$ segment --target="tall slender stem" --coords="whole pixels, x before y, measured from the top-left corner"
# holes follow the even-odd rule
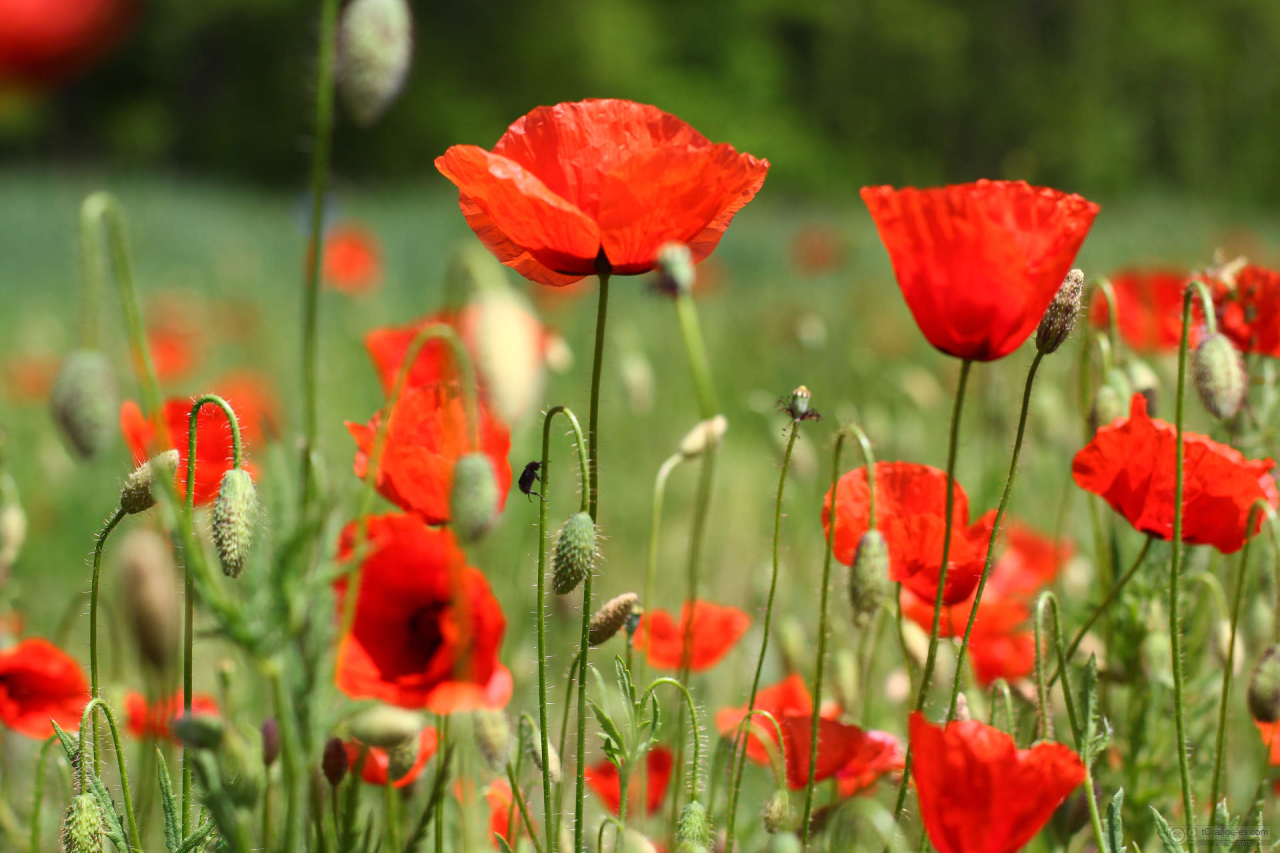
[[[109,706],[100,698],[92,698],[82,712],[79,741],[81,756],[84,750],[84,734],[86,726],[92,716],[100,709],[106,717],[111,734],[113,747],[116,753],[123,805],[125,810],[128,830],[128,845],[133,853],[140,853],[141,838],[139,832],[130,786],[125,764],[125,754],[116,719]],[[80,765],[80,792],[87,791],[88,765],[82,761]]]
[[[652,607],[657,570],[658,552],[666,485],[671,473],[685,458],[682,454],[676,453],[666,459],[660,467],[654,482],[652,504],[652,512],[644,588],[641,603],[643,607]],[[640,683],[644,683],[648,677],[648,655],[641,655]]]
[[[602,271],[599,275],[599,286],[589,413],[588,436],[589,477],[588,500],[589,513],[594,520],[598,520],[599,414],[599,399],[608,304],[610,273]]]
[[[58,737],[54,735],[45,740],[40,749],[36,765],[36,773],[34,783],[34,796],[31,816],[30,839],[29,853],[40,853],[41,815],[47,765],[47,759],[51,746],[58,741]]]
[[[91,683],[91,698],[100,698],[98,639],[98,613],[100,570],[106,540],[125,515],[124,509],[117,509],[97,538],[93,562],[89,619],[90,623],[89,632]],[[95,774],[100,772],[100,760],[98,744],[98,732],[97,715],[95,711],[92,724],[94,765]]]
[[[271,687],[280,731],[282,768],[286,792],[286,820],[284,846],[285,853],[298,853],[303,850],[304,804],[306,775],[293,706],[288,689],[283,680],[282,668],[278,662],[270,661],[265,668]]]
[[[523,793],[519,787],[517,774],[509,761],[506,766],[506,770],[512,794],[514,804],[518,807],[535,849],[535,853],[543,853],[543,848],[538,839],[534,824],[530,816]],[[512,821],[508,820],[507,826],[508,834],[514,835],[511,830]]]
[[[575,799],[575,851],[583,850],[584,823],[586,732],[586,680],[589,652],[589,629],[592,612],[591,594],[594,571],[588,571],[583,581],[582,616],[580,647],[581,667],[578,678],[576,752],[577,777]]]

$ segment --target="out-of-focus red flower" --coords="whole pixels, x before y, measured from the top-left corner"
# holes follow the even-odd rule
[[[767,712],[780,721],[784,716],[812,714],[812,698],[804,680],[798,673],[793,673],[781,682],[761,689],[756,696],[755,710]],[[766,737],[776,751],[777,745],[777,734],[771,722],[763,716],[756,716],[750,725],[746,748],[748,757],[761,764],[767,763],[769,759],[768,747],[760,740],[760,733]],[[716,713],[715,726],[723,737],[735,736],[737,727],[747,715],[748,709],[745,705],[737,708],[723,708]]]
[[[668,611],[657,609],[647,611],[641,619],[634,638],[634,648],[646,652],[649,665],[664,669],[680,669],[684,661],[684,643],[686,631],[690,633],[692,646],[688,654],[691,671],[698,672],[712,668],[734,647],[750,625],[750,618],[739,609],[698,599],[691,610],[687,602],[682,606],[679,623]]]
[[[377,480],[378,492],[403,509],[417,514],[429,524],[443,524],[449,521],[449,500],[455,463],[473,450],[463,401],[440,384],[407,389],[400,397],[392,414]],[[479,448],[490,459],[499,496],[497,512],[504,507],[512,477],[508,455],[511,444],[507,428],[479,404]],[[354,465],[355,475],[361,478],[366,477],[381,414],[377,412],[368,425],[345,422],[358,447]]]
[[[935,600],[946,528],[946,473],[930,466],[905,462],[877,462],[875,469],[877,528],[885,537],[890,555],[889,579],[901,582],[924,600]],[[957,603],[968,597],[979,581],[987,543],[978,528],[970,528],[968,498],[958,482],[954,486],[951,540],[944,602]],[[851,565],[860,539],[869,528],[870,490],[865,466],[843,474],[837,485],[834,555],[842,564]],[[831,527],[829,518],[832,495],[828,490],[821,519],[829,536]]]
[[[1189,280],[1188,272],[1163,269],[1126,270],[1113,274],[1110,281],[1117,303],[1117,323],[1120,334],[1129,345],[1139,352],[1175,351],[1180,345],[1184,291]],[[1109,307],[1105,298],[1098,294],[1091,300],[1090,321],[1096,327],[1105,327],[1109,321]],[[1193,308],[1195,317],[1202,317],[1197,303]]]
[[[500,837],[510,845],[512,838],[512,830],[519,817],[512,815],[513,795],[510,785],[506,780],[499,779],[492,782],[488,787],[485,795],[490,811],[489,829],[491,841],[495,841],[495,836]]]
[[[1053,582],[1063,566],[1072,556],[1074,549],[1069,541],[1058,542],[1023,523],[1013,520],[1002,532],[1003,550],[993,565],[984,596],[992,595],[1029,601],[1039,591]],[[989,538],[995,512],[991,511],[980,518],[976,526],[985,540]]]
[[[1033,632],[1024,629],[1005,633],[979,632],[976,622],[969,649],[969,658],[977,681],[983,688],[988,687],[999,678],[1011,683],[1030,676],[1034,672],[1035,658],[1035,641]]]
[[[174,314],[152,319],[148,324],[146,334],[148,345],[157,379],[163,383],[175,382],[189,375],[200,360],[203,348],[203,336],[199,327],[180,314]]]
[[[43,739],[53,734],[52,720],[67,729],[78,727],[83,710],[89,699],[89,685],[79,664],[59,648],[43,639],[32,638],[0,651],[0,723],[30,738]]]
[[[246,368],[229,371],[210,384],[233,408],[240,423],[242,438],[251,444],[281,434],[283,421],[280,401],[274,383],[264,374]]]
[[[930,724],[919,711],[910,717],[910,736],[916,760],[914,770],[921,819],[929,838],[939,853],[1015,853],[1028,843],[1050,818],[1055,810],[1084,779],[1085,769],[1076,753],[1059,743],[1040,743],[1027,750],[1018,750],[1011,736],[977,721],[953,722],[943,727]]]
[[[958,358],[985,361],[1002,358],[1020,346],[1035,329],[1063,281],[1100,208],[1080,196],[1028,185],[1022,181],[985,181],[921,190],[912,188],[864,187],[861,192],[889,255],[904,298],[925,338],[938,350]]]
[[[9,399],[25,402],[42,402],[46,400],[60,365],[60,359],[57,355],[17,354],[5,362],[3,369],[4,387]]]
[[[868,787],[884,774],[901,770],[904,765],[904,757],[898,738],[882,732],[865,731],[859,727],[823,717],[819,719],[817,760],[815,774],[816,783],[836,776],[842,796],[849,796]],[[811,734],[813,717],[809,714],[787,716],[780,720],[786,752],[786,770],[788,785],[793,791],[807,786],[810,766]]]
[[[559,287],[599,271],[601,259],[615,274],[632,275],[653,270],[658,249],[667,242],[687,243],[697,262],[712,253],[736,212],[749,202],[764,182],[769,162],[736,151],[730,144],[713,144],[683,121],[654,107],[623,100],[601,99],[538,108],[514,122],[490,152],[473,145],[454,145],[435,161],[438,169],[459,188],[460,207],[474,233],[498,259],[531,280]]]
[[[434,756],[438,748],[438,733],[434,727],[425,727],[419,736],[419,749],[417,758],[414,764],[404,776],[392,783],[393,788],[402,788],[408,786],[420,775],[430,758]],[[387,783],[390,764],[389,752],[381,748],[369,747],[361,771],[361,780],[368,784],[385,788]],[[365,745],[355,741],[348,741],[345,745],[347,751],[349,766],[354,768]]]
[[[461,335],[462,324],[457,311],[441,311],[404,326],[391,326],[375,329],[366,336],[365,344],[381,383],[384,394],[391,394],[413,339],[426,326],[437,323],[447,324]],[[429,339],[422,345],[406,378],[405,388],[409,388],[456,382],[458,378],[451,347],[442,339]],[[467,342],[469,351],[474,360],[474,348]]]
[[[646,754],[647,786],[644,797],[645,805],[645,814],[650,815],[658,811],[665,798],[674,762],[673,752],[665,747],[657,745]],[[619,813],[621,801],[619,773],[613,764],[606,760],[586,768],[585,775],[586,783],[596,794],[609,811],[615,814]],[[639,767],[631,769],[628,790],[628,813],[634,814],[637,807],[641,772]]]
[[[791,244],[791,260],[793,268],[802,274],[815,276],[833,272],[842,266],[845,259],[846,247],[839,228],[831,223],[811,223],[796,233]]]
[[[1092,441],[1074,456],[1072,471],[1077,486],[1100,496],[1138,530],[1167,541],[1173,536],[1176,430],[1172,424],[1148,417],[1146,400],[1139,394],[1132,396],[1130,416],[1099,428]],[[1239,451],[1196,433],[1184,432],[1183,542],[1195,545],[1208,544],[1227,554],[1242,548],[1251,505],[1262,498],[1273,508],[1280,504],[1280,497],[1271,474],[1272,459],[1247,460]]]
[[[40,89],[72,79],[108,50],[127,30],[133,19],[137,4],[131,0],[0,0],[0,89],[15,85]]]
[[[1241,351],[1280,358],[1280,273],[1262,267],[1250,265],[1243,268],[1234,276],[1234,287],[1218,282],[1214,284],[1213,295],[1221,331],[1229,337]]]
[[[178,690],[168,698],[149,704],[145,696],[135,690],[125,693],[124,704],[127,731],[133,736],[141,739],[171,739],[171,721],[184,713],[184,699],[182,690]],[[208,694],[192,693],[192,713],[203,715],[218,715],[220,710],[216,700]]]
[[[340,641],[337,687],[352,698],[373,698],[398,706],[444,713],[506,706],[513,688],[511,674],[498,660],[506,619],[482,572],[467,565],[465,555],[447,528],[429,528],[413,515],[391,514],[369,518],[367,547],[371,548],[362,565],[353,631]],[[339,559],[351,559],[358,526],[352,522],[341,533]],[[346,587],[345,578],[335,584],[341,610]]]
[[[376,235],[360,225],[345,223],[330,228],[325,236],[321,269],[323,282],[332,289],[350,295],[365,295],[376,290],[382,280],[382,250]]]
[[[1280,765],[1280,722],[1270,723],[1265,723],[1255,719],[1254,722],[1258,729],[1264,746],[1268,750],[1269,758],[1269,765],[1274,768]],[[1273,786],[1273,791],[1280,794],[1280,779]]]
[[[197,419],[194,500],[197,505],[209,504],[215,500],[224,474],[232,467],[233,445],[231,428],[221,407],[209,404],[202,407]],[[158,427],[145,418],[136,403],[130,400],[123,403],[120,415],[122,433],[136,464],[141,464],[171,446],[162,446]],[[188,458],[188,436],[189,416],[193,401],[185,398],[165,401],[162,413],[171,440],[176,443],[180,461],[175,476],[175,488],[180,496],[185,495]],[[245,462],[244,468],[255,474],[252,463]]]

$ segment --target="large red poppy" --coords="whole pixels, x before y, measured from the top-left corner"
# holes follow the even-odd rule
[[[888,545],[890,559],[889,578],[902,584],[930,602],[936,597],[946,524],[946,473],[930,466],[905,462],[877,462],[875,470],[877,529],[883,534]],[[958,483],[954,485],[951,540],[944,602],[961,602],[973,591],[980,577],[987,547],[980,528],[970,528],[968,499]],[[870,492],[865,466],[844,474],[838,481],[834,555],[844,565],[852,564],[859,541],[869,528]],[[830,536],[830,510],[832,494],[828,490],[821,515],[824,527]]]
[[[407,389],[400,397],[392,414],[377,480],[378,492],[403,509],[417,514],[429,524],[443,524],[449,521],[449,506],[454,467],[460,457],[473,451],[463,402],[444,385],[432,385]],[[490,459],[499,496],[496,511],[500,512],[505,504],[512,477],[508,455],[511,444],[508,430],[481,403],[478,407],[480,449]],[[354,465],[355,474],[362,478],[366,476],[381,413],[377,413],[368,425],[345,422],[358,447]]]
[[[419,750],[415,763],[405,775],[392,783],[393,788],[403,788],[413,783],[422,772],[430,758],[434,756],[438,748],[438,733],[434,727],[425,727],[419,736]],[[384,748],[368,747],[361,770],[361,780],[368,784],[383,787],[387,785],[390,762],[389,754]],[[366,746],[356,741],[347,741],[345,746],[350,767],[355,767],[361,752]]]
[[[912,188],[864,187],[861,192],[889,255],[902,293],[922,333],[935,348],[959,358],[986,361],[1002,358],[1020,346],[1036,328],[1063,281],[1098,211],[1098,206],[1080,196],[1016,181],[985,181],[921,190]]]
[[[756,695],[755,710],[767,712],[780,721],[784,716],[812,714],[812,698],[803,677],[797,673],[793,673],[781,682],[761,689]],[[776,752],[777,734],[772,724],[764,716],[758,716],[753,719],[748,736],[746,749],[748,757],[761,764],[769,761],[769,751],[759,736],[765,736]],[[726,737],[735,736],[737,728],[747,714],[748,709],[746,705],[735,708],[722,708],[716,713],[715,724],[721,735]]]
[[[1235,275],[1233,287],[1217,281],[1214,287],[1214,300],[1222,332],[1230,338],[1241,351],[1280,358],[1280,273],[1258,266],[1246,266]]]
[[[930,724],[920,712],[913,712],[908,725],[915,759],[914,770],[921,819],[932,845],[941,853],[1014,853],[1028,843],[1050,818],[1055,810],[1084,779],[1085,769],[1076,753],[1059,743],[1040,743],[1027,750],[1018,750],[1011,736],[977,721],[953,722],[943,727]]]
[[[209,504],[215,500],[224,474],[232,467],[233,445],[231,428],[223,411],[217,405],[207,404],[201,408],[196,424],[196,454],[194,500],[197,505]],[[137,404],[130,400],[121,405],[120,420],[122,433],[136,464],[141,464],[173,445],[162,446],[159,431],[142,413]],[[179,453],[179,463],[175,475],[175,488],[180,496],[185,495],[187,470],[189,414],[194,401],[184,398],[168,400],[163,404],[162,413],[168,432]],[[254,468],[250,462],[243,466],[253,474]]]
[[[628,812],[634,814],[640,792],[640,776],[647,775],[647,788],[644,795],[645,813],[650,815],[658,811],[664,801],[674,764],[674,756],[670,749],[658,745],[646,753],[646,773],[642,774],[639,768],[632,768],[628,789]],[[587,767],[585,771],[585,781],[611,812],[618,815],[621,803],[620,782],[617,768],[606,760]]]
[[[497,660],[505,629],[505,617],[482,572],[467,565],[465,555],[447,528],[429,528],[412,515],[392,514],[368,518],[368,554],[362,565],[353,631],[340,642],[337,687],[352,698],[375,698],[397,706],[441,713],[503,707],[509,701],[513,686],[510,672]],[[352,522],[342,532],[339,559],[350,559],[358,527]],[[340,580],[335,585],[341,610],[347,582]]]
[[[129,691],[125,694],[124,707],[127,731],[133,736],[140,739],[172,739],[171,724],[173,719],[185,713],[183,691],[179,690],[167,697],[150,704],[144,695],[136,691]],[[217,701],[211,695],[200,693],[192,693],[192,713],[203,715],[218,715],[220,711]]]
[[[473,145],[454,145],[435,161],[438,169],[459,188],[460,208],[474,232],[499,260],[535,282],[562,287],[598,271],[601,256],[615,274],[636,275],[653,269],[658,249],[667,242],[687,243],[697,262],[711,254],[736,212],[749,202],[762,185],[770,164],[723,144],[713,144],[681,120],[654,107],[623,100],[601,99],[538,108],[514,122],[490,152]]]
[[[1173,537],[1176,429],[1172,424],[1148,417],[1145,397],[1133,395],[1129,417],[1099,428],[1092,441],[1074,456],[1072,468],[1076,485],[1101,497],[1140,531],[1168,541]],[[1247,460],[1239,451],[1195,433],[1184,432],[1183,542],[1195,545],[1210,544],[1223,553],[1233,553],[1243,546],[1250,507],[1261,498],[1274,508],[1280,503],[1280,496],[1270,472],[1274,464],[1271,459]]]
[[[64,652],[46,640],[35,638],[25,640],[10,648],[0,651],[0,723],[28,737],[45,739],[54,733],[51,719],[67,730],[78,726],[83,710],[89,699],[89,685],[79,664]]]
[[[900,743],[896,737],[882,732],[870,731],[833,719],[819,718],[818,743],[815,783],[835,776],[842,796],[849,796],[868,787],[883,775],[904,768],[904,758]],[[812,726],[812,715],[789,715],[780,720],[786,751],[786,769],[788,786],[794,790],[806,787],[809,775]]]
[[[1110,280],[1117,304],[1117,327],[1124,340],[1136,350],[1143,352],[1176,351],[1180,346],[1184,292],[1189,279],[1188,272],[1163,269],[1146,270],[1125,270],[1114,274]],[[1105,298],[1095,295],[1090,306],[1090,321],[1095,327],[1105,327],[1109,321],[1109,306]]]
[[[0,89],[5,84],[20,84],[39,88],[63,82],[75,76],[110,48],[128,28],[138,4],[132,0],[0,0]]]
[[[699,672],[712,668],[734,647],[750,625],[750,618],[740,609],[699,600],[693,605],[691,618],[689,603],[682,605],[679,622],[668,612],[660,609],[648,610],[641,619],[633,640],[636,649],[647,652],[647,660],[650,665],[664,669],[680,669],[684,663],[684,644],[686,631],[690,634],[692,647],[688,652],[690,671]]]

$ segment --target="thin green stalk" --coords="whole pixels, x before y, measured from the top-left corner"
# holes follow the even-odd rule
[[[602,375],[603,355],[607,317],[610,276],[610,272],[600,272],[599,277],[599,286],[589,413],[588,436],[589,479],[588,484],[588,510],[594,521],[598,519],[599,415],[599,394]],[[580,837],[577,843],[581,849]]]
[[[444,853],[445,848],[444,839],[445,834],[444,795],[443,789],[441,789],[435,816],[434,835],[435,853]],[[450,717],[449,715],[440,715],[437,728],[439,733],[439,748],[448,749],[449,745],[448,741]],[[445,771],[445,765],[441,764],[441,772]]]
[[[653,490],[652,511],[644,590],[641,604],[646,607],[652,607],[657,570],[659,542],[662,522],[662,512],[665,496],[666,485],[671,473],[685,458],[681,453],[677,452],[666,459],[661,466],[655,478]],[[644,683],[648,677],[648,664],[647,655],[643,655],[641,659],[640,682]]]
[[[89,701],[82,714],[79,739],[81,756],[84,751],[86,726],[100,707],[107,720],[117,758],[123,804],[125,810],[128,829],[128,841],[130,849],[134,853],[141,853],[140,838],[125,761],[125,753],[115,717],[109,706],[100,698],[95,697]],[[80,791],[88,791],[88,766],[86,762],[80,761]]]
[[[508,761],[506,769],[509,782],[511,788],[513,801],[517,805],[535,849],[536,853],[543,853],[543,848],[538,839],[535,827],[529,813],[526,801],[518,784],[518,780],[512,765]],[[508,820],[508,832],[512,823]]]
[[[586,754],[586,678],[589,654],[589,630],[592,611],[592,584],[594,571],[588,571],[583,581],[582,613],[580,643],[581,669],[578,680],[577,715],[576,773],[577,777],[575,799],[575,850],[583,850]]]
[[[59,738],[55,735],[46,739],[41,746],[36,766],[36,774],[34,782],[34,796],[31,816],[30,838],[29,853],[40,853],[41,813],[45,783],[45,777],[48,755],[53,744],[58,742]]]
[[[89,614],[91,689],[91,698],[98,698],[100,694],[98,655],[98,614],[100,574],[103,552],[107,538],[123,518],[125,514],[124,509],[117,509],[97,538],[93,561],[90,608]],[[94,771],[97,775],[100,771],[100,759],[98,741],[98,720],[95,712],[92,725],[93,739]]]
[[[719,411],[719,406],[712,377],[709,360],[701,332],[695,304],[692,295],[688,292],[682,292],[675,298],[675,306],[687,357],[693,377],[701,415],[704,420],[714,417]]]
[[[990,713],[990,723],[993,727],[1000,728],[1007,733],[1015,735],[1015,726],[1013,704],[1011,691],[1007,681],[1002,678],[998,678],[991,684]],[[1004,727],[998,726],[996,722],[996,713],[998,708],[1004,711]]]
[[[284,850],[288,853],[300,853],[303,849],[303,828],[305,824],[305,789],[306,779],[305,758],[302,754],[293,706],[290,694],[284,683],[281,664],[272,660],[264,668],[272,690],[280,733],[282,773],[286,794],[286,822],[284,840]]]
[[[384,820],[386,832],[387,849],[392,851],[399,849],[396,789],[389,773],[387,780],[383,786],[384,802]]]
[[[693,722],[693,753],[692,776],[690,787],[690,793],[693,800],[697,799],[700,787],[700,773],[702,748],[701,731],[698,721],[697,709],[690,692],[686,686],[675,679],[664,677],[655,680],[646,690],[639,703],[641,707],[645,706],[656,689],[661,686],[671,686],[677,689],[685,701],[683,707],[688,711]],[[625,791],[625,787],[619,790]]]

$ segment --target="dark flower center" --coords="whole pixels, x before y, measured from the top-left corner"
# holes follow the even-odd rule
[[[418,609],[409,619],[409,632],[412,638],[417,641],[416,651],[425,661],[432,659],[443,642],[443,633],[441,629],[441,621],[449,608],[446,602],[433,602]]]

